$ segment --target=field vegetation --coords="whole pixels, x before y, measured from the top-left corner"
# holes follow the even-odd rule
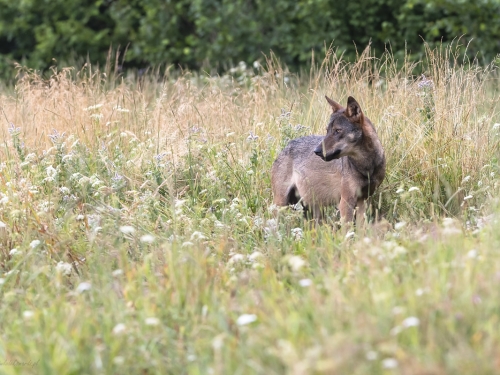
[[[483,68],[471,63],[453,48],[428,49],[422,62],[396,61],[389,52],[376,59],[368,48],[350,64],[331,51],[309,71],[293,75],[272,55],[265,64],[240,64],[223,77],[187,72],[120,76],[111,63],[100,71],[88,65],[82,70],[55,69],[48,79],[28,69],[20,68],[15,87],[5,86],[0,96],[2,117],[0,159],[0,372],[7,374],[385,374],[494,374],[500,372],[500,237],[498,217],[500,119],[499,114],[499,79],[495,64]],[[290,139],[309,134],[323,134],[330,113],[325,94],[342,103],[352,94],[375,125],[384,146],[388,163],[386,179],[372,199],[367,226],[352,231],[336,230],[338,215],[331,209],[329,222],[319,226],[303,221],[301,210],[273,206],[269,173],[273,160]]]

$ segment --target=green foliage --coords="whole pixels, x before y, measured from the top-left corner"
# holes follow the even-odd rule
[[[488,63],[498,54],[498,41],[500,34],[500,3],[495,0],[469,1],[459,0],[407,0],[401,8],[401,12],[398,16],[399,31],[402,41],[406,40],[411,51],[415,54],[424,52],[418,48],[421,38],[430,43],[431,47],[441,42],[449,43],[452,39],[464,36],[464,44],[472,39],[472,43],[467,47],[469,56],[478,57],[480,61]],[[395,49],[400,49],[402,45],[397,45]]]
[[[468,48],[469,56],[478,57],[485,62],[491,61],[497,53],[500,34],[500,2],[493,0],[474,2],[455,0],[366,0],[355,1],[309,0],[291,1],[199,0],[164,1],[160,0],[96,0],[84,2],[74,0],[36,1],[30,0],[18,2],[0,0],[0,65],[4,77],[13,77],[14,71],[12,63],[16,61],[37,69],[46,69],[56,62],[61,65],[72,64],[88,56],[89,62],[105,64],[111,47],[127,51],[124,60],[125,66],[142,69],[159,65],[171,65],[198,69],[206,67],[221,69],[239,61],[251,62],[260,59],[272,49],[289,67],[297,68],[310,62],[311,51],[322,53],[331,43],[348,58],[352,58],[370,42],[379,55],[389,45],[400,59],[407,48],[415,58],[421,58],[424,53],[421,38],[433,45],[440,42],[448,43],[462,35],[464,44],[475,39]]]

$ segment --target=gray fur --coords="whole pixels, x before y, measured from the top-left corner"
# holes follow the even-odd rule
[[[365,201],[381,183],[385,175],[385,159],[384,152],[374,128],[369,119],[364,116],[359,105],[353,98],[349,97],[347,109],[327,98],[333,110],[328,126],[326,136],[312,135],[292,140],[282,151],[273,164],[271,174],[274,204],[284,206],[299,202],[312,211],[313,217],[319,222],[322,218],[322,207],[336,205],[340,209],[342,221],[349,222],[353,221],[356,205],[359,219],[364,215]]]

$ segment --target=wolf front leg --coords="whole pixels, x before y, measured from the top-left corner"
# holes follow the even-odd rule
[[[354,215],[354,211],[356,203],[356,197],[341,197],[339,207],[341,218],[341,222],[343,227],[347,226],[348,227],[352,226]]]
[[[356,224],[357,230],[361,230],[364,226],[365,221],[366,205],[365,200],[361,198],[359,198],[357,202],[356,215]]]

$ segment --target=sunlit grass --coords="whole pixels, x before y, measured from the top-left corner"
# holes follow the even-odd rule
[[[217,374],[253,373],[272,374],[497,373],[500,367],[499,292],[500,256],[497,214],[499,129],[497,74],[494,67],[459,66],[453,50],[428,51],[425,76],[413,76],[411,63],[399,68],[389,55],[378,61],[367,50],[355,64],[348,64],[331,54],[307,75],[292,75],[271,58],[266,67],[239,66],[230,76],[212,77],[188,73],[178,76],[114,77],[93,70],[55,72],[49,80],[42,80],[36,73],[22,70],[16,86],[0,97],[3,118],[0,173],[0,333],[1,373],[126,373]],[[301,212],[273,206],[269,172],[273,160],[289,140],[307,134],[323,134],[329,113],[325,93],[343,104],[349,94],[356,98],[377,129],[388,158],[387,177],[371,201],[369,224],[350,233],[332,230],[336,217],[333,209],[328,224],[317,227],[303,221]]]

